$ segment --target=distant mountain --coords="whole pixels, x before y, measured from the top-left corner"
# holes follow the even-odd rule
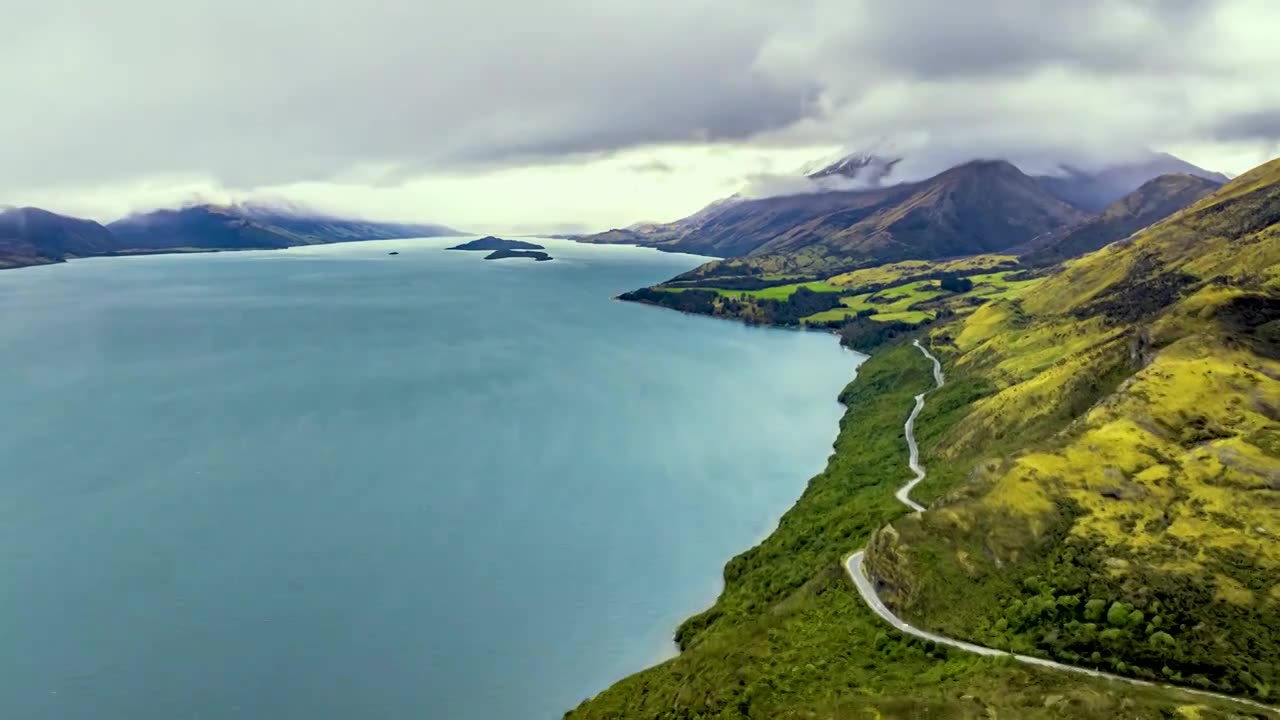
[[[1109,206],[1099,215],[1079,225],[1054,232],[1033,240],[1021,254],[1024,264],[1045,265],[1087,253],[1124,238],[1187,207],[1221,187],[1222,182],[1188,174],[1171,174],[1155,178]]]
[[[112,234],[98,222],[55,214],[38,208],[24,207],[0,210],[0,267],[29,265],[60,261],[68,257],[95,255],[111,252],[113,245]]]
[[[151,251],[171,249],[275,249],[310,243],[305,237],[249,219],[227,208],[208,205],[201,205],[175,209],[165,209],[130,216],[111,223],[107,226],[116,238],[120,251]]]
[[[751,256],[806,253],[832,259],[833,264],[848,261],[938,258],[1004,250],[1043,233],[1077,223],[1085,218],[1085,214],[1048,193],[1034,180],[1006,161],[970,161],[922,182],[895,187],[895,192],[882,195],[888,201],[874,208],[863,207],[827,215],[799,225],[752,251]]]
[[[1057,174],[1031,178],[1008,162],[987,166],[986,174],[975,169],[982,165],[969,162],[928,179],[895,183],[891,181],[902,159],[865,151],[825,158],[802,167],[796,177],[810,183],[787,183],[780,186],[809,190],[765,197],[733,196],[714,202],[692,215],[670,223],[642,223],[588,236],[567,236],[583,242],[637,245],[723,258],[770,256],[768,264],[753,261],[737,263],[806,272],[805,267],[911,257],[932,258],[945,251],[974,252],[984,248],[1004,250],[1032,239],[1028,231],[1052,232],[1083,221],[1158,176],[1174,173],[1189,174],[1221,183],[1226,176],[1199,168],[1168,154],[1152,153],[1142,160],[1089,171],[1063,164]],[[898,217],[889,209],[899,203],[909,204]],[[801,247],[810,249],[803,259],[789,256]],[[991,183],[996,194],[986,197],[984,183]],[[981,189],[971,193],[965,186]]]
[[[1049,194],[1039,183],[1006,161],[974,161],[951,169],[926,180],[866,190],[802,194],[741,201],[720,208],[691,224],[688,220],[640,231],[613,231],[606,240],[597,236],[590,241],[634,242],[664,249],[736,259],[699,268],[690,275],[775,273],[820,274],[898,259],[930,259],[1002,250],[1027,242],[1035,237],[1085,220],[1087,214]]]
[[[50,263],[76,257],[175,251],[232,249],[273,249],[301,245],[351,241],[441,236],[463,234],[449,227],[431,224],[383,223],[331,216],[298,208],[246,204],[226,206],[198,205],[175,209],[164,209],[128,217],[104,226],[94,221],[64,216],[31,207],[0,209],[0,268]]]
[[[745,256],[777,237],[807,222],[842,212],[848,213],[869,212],[895,198],[905,197],[908,192],[899,187],[872,190],[827,192],[777,196],[715,203],[692,217],[665,224],[650,224],[573,238],[584,242],[634,244],[675,252],[682,252],[726,258]]]
[[[458,234],[456,230],[438,225],[380,223],[315,214],[306,214],[295,209],[278,210],[267,206],[243,205],[220,206],[212,205],[196,205],[175,210],[165,209],[128,217],[107,225],[123,250],[138,251],[187,248],[214,249],[284,248],[292,246],[335,242],[436,236]]]
[[[1060,166],[1060,173],[1037,177],[1044,188],[1059,198],[1079,208],[1092,212],[1098,212],[1153,179],[1163,175],[1176,174],[1188,174],[1211,180],[1219,184],[1225,183],[1229,178],[1222,173],[1206,170],[1166,153],[1151,153],[1145,160],[1115,165],[1096,170],[1087,171],[1065,164]]]
[[[326,243],[331,242],[449,236],[466,235],[464,232],[439,224],[374,222],[365,220],[333,216],[294,206],[278,206],[248,203],[235,205],[230,208],[233,212],[249,220],[316,242]]]

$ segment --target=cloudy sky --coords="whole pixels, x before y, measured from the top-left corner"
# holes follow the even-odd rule
[[[253,196],[287,199],[379,218],[443,222],[478,231],[601,228],[682,216],[760,176],[784,173],[843,148],[886,148],[908,157],[916,173],[976,156],[1102,162],[1154,147],[1211,169],[1237,173],[1280,153],[1279,3],[1274,0],[950,0],[361,0],[41,0],[0,0],[6,40],[0,47],[0,203],[33,204],[104,219],[158,205]]]

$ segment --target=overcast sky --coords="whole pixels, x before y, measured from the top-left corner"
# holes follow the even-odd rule
[[[1274,0],[950,0],[364,0],[360,2],[301,0],[0,0],[5,39],[0,50],[0,203],[32,204],[107,220],[136,209],[203,198],[277,197],[379,218],[436,221],[478,231],[600,228],[679,217],[738,189],[753,176],[790,172],[812,158],[847,148],[881,147],[906,155],[918,170],[979,156],[1100,162],[1148,147],[1168,151],[1210,169],[1237,173],[1280,153],[1279,3]]]

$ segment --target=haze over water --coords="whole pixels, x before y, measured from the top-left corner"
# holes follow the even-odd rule
[[[715,598],[723,563],[764,536],[825,462],[841,411],[836,397],[858,362],[828,335],[759,329],[610,300],[612,296],[694,267],[703,259],[638,249],[545,242],[555,262],[482,261],[482,253],[443,252],[449,240],[349,244],[283,251],[101,259],[0,273],[0,638],[0,718],[69,720],[441,718],[460,719],[554,718],[609,683],[669,655],[674,626]]]

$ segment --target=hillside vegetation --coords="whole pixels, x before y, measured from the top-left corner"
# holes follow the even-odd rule
[[[954,380],[920,419],[926,462],[934,468],[920,495],[939,499],[929,513],[900,521],[877,535],[868,563],[884,584],[883,596],[915,623],[977,642],[1155,680],[1165,680],[1275,701],[1280,687],[1280,172],[1279,160],[1238,178],[1219,192],[1126,241],[1075,261],[1022,297],[998,300],[929,334]],[[949,402],[964,402],[962,421],[939,413]]]

